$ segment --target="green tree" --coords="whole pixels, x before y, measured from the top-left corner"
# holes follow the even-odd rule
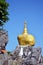
[[[9,19],[8,14],[9,16],[8,12],[8,8],[9,4],[5,1],[7,0],[0,0],[0,26],[3,26]]]

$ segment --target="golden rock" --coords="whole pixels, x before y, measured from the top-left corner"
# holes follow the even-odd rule
[[[26,21],[24,24],[24,30],[22,34],[17,37],[18,39],[19,45],[23,46],[27,45],[30,46],[34,46],[35,42],[34,36],[30,34],[28,34],[26,25]]]

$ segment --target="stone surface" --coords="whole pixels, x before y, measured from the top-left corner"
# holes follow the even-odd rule
[[[0,30],[0,52],[1,54],[1,50],[5,50],[5,48],[7,44],[8,40],[8,32],[4,30]]]
[[[40,47],[36,48],[31,47],[27,46],[26,47],[22,47],[23,49],[22,48],[23,54],[21,57],[19,54],[21,51],[21,47],[19,46],[17,47],[16,47],[15,51],[14,51],[10,54],[12,54],[12,57],[11,57],[13,61],[13,65],[43,65],[43,58],[41,54],[41,48]]]
[[[37,47],[39,48],[28,47],[30,46],[22,47],[23,49],[22,48],[23,54],[21,57],[19,54],[21,51],[21,46],[17,46],[15,50],[14,51],[10,53],[10,56],[8,53],[2,54],[0,54],[0,65],[43,65],[43,56],[41,54],[41,48]]]

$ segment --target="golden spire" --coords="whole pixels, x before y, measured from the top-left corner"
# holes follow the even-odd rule
[[[19,35],[18,38],[19,45],[25,46],[26,45],[30,46],[34,46],[35,42],[34,38],[30,33],[29,35],[27,31],[26,20],[24,23],[24,30],[22,34],[23,35]]]
[[[27,33],[27,31],[26,20],[24,23],[24,29],[23,33]]]

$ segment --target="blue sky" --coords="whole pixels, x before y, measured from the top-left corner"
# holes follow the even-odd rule
[[[15,49],[18,44],[17,36],[23,32],[24,22],[26,19],[27,23],[28,33],[32,34],[35,38],[35,47],[41,47],[42,49],[42,54],[43,52],[43,0],[7,0],[7,1],[9,4],[10,5],[8,10],[9,14],[9,17],[10,19],[6,24],[4,28],[8,31],[8,35],[9,39],[8,37],[8,43],[6,47],[7,50],[12,51]]]

